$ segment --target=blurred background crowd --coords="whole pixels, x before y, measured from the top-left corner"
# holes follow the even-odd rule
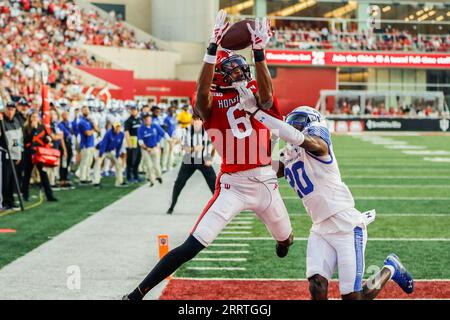
[[[192,123],[191,105],[186,104],[179,106],[176,100],[170,104],[149,105],[146,101],[112,101],[106,104],[103,100],[88,96],[85,100],[80,103],[63,99],[56,101],[50,100],[51,128],[50,132],[46,132],[39,109],[35,109],[24,97],[17,101],[11,100],[0,106],[0,119],[5,127],[1,130],[0,143],[2,158],[2,173],[0,177],[2,181],[2,210],[19,209],[14,197],[16,188],[9,158],[9,154],[13,161],[18,177],[21,194],[26,202],[30,200],[29,183],[39,185],[45,192],[48,201],[57,201],[53,191],[60,189],[70,189],[80,186],[102,187],[101,181],[104,176],[115,176],[115,187],[126,187],[130,184],[148,182],[151,188],[156,183],[163,183],[162,176],[165,172],[172,170],[177,163],[181,152],[180,141],[182,130]],[[60,163],[55,167],[46,167],[33,163],[32,158],[35,147],[49,145],[61,151]],[[5,152],[8,147],[11,153]]]

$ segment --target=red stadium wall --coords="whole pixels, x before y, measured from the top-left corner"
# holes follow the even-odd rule
[[[134,71],[128,70],[106,69],[101,68],[79,67],[80,69],[121,88],[118,90],[110,90],[112,97],[118,99],[132,99],[136,96],[154,96],[159,102],[161,97],[191,97],[196,88],[195,81],[164,80],[156,79],[134,79]]]
[[[130,70],[106,69],[101,68],[83,67],[78,68],[97,77],[113,84],[121,88],[121,90],[111,90],[112,98],[123,99],[133,99],[134,95],[134,72]]]
[[[336,68],[285,67],[274,67],[276,71],[273,77],[274,88],[283,114],[287,114],[296,106],[304,105],[315,106],[320,96],[320,90],[327,89],[332,90],[336,89]],[[133,71],[84,67],[80,67],[80,69],[117,86],[120,90],[110,90],[113,98],[122,99],[132,99],[136,96],[155,96],[158,102],[163,97],[191,97],[196,88],[196,81],[191,81],[148,79],[135,79]],[[326,101],[331,107],[334,101]]]
[[[177,97],[191,97],[196,89],[196,81],[166,80],[144,79],[134,79],[134,95],[143,96],[156,96],[158,101],[162,96]]]
[[[275,93],[279,101],[280,107],[283,114],[286,114],[296,107],[302,105],[315,106],[320,96],[320,91],[325,89],[332,90],[336,90],[336,68],[317,68],[299,67],[295,68],[289,67],[274,67],[276,71],[273,80]]]

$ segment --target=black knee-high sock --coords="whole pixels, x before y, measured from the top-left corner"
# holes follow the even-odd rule
[[[179,268],[181,265],[195,257],[201,250],[205,248],[200,242],[191,235],[183,244],[167,253],[158,263],[135,290],[127,296],[131,300],[140,300],[154,287]]]

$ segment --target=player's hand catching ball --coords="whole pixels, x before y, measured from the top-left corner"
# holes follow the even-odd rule
[[[223,10],[220,10],[217,15],[215,24],[213,32],[210,39],[210,43],[213,43],[217,45],[220,45],[221,39],[222,41],[223,36],[228,29],[230,24],[229,22],[226,22],[227,13]]]
[[[273,34],[270,25],[270,20],[266,18],[258,19],[258,17],[255,21],[255,27],[254,31],[249,23],[247,23],[247,27],[251,35],[252,45],[252,50],[263,50],[266,46]]]
[[[238,91],[240,101],[239,108],[242,110],[246,111],[248,113],[253,114],[257,112],[258,108],[256,98],[251,89],[247,88],[247,83],[244,81],[240,82],[235,82],[231,85]]]

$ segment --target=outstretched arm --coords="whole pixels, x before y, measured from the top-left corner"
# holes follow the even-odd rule
[[[328,149],[328,145],[322,138],[303,133],[286,123],[268,114],[261,110],[257,110],[254,114],[254,118],[272,131],[272,133],[278,136],[285,141],[294,145],[298,145],[307,150],[318,156],[323,156],[329,154]]]
[[[212,84],[216,59],[217,50],[222,38],[229,26],[229,22],[225,22],[227,14],[224,10],[220,10],[217,15],[215,25],[207,51],[204,57],[204,61],[197,83],[195,109],[204,121],[208,119],[212,108],[212,97],[210,90]]]
[[[255,20],[255,29],[252,29],[249,23],[246,24],[251,35],[253,53],[255,62],[256,76],[258,87],[258,91],[256,95],[258,102],[258,104],[262,109],[267,110],[271,108],[273,104],[273,88],[272,81],[265,57],[264,49],[273,34],[270,28],[270,19],[265,18]]]

